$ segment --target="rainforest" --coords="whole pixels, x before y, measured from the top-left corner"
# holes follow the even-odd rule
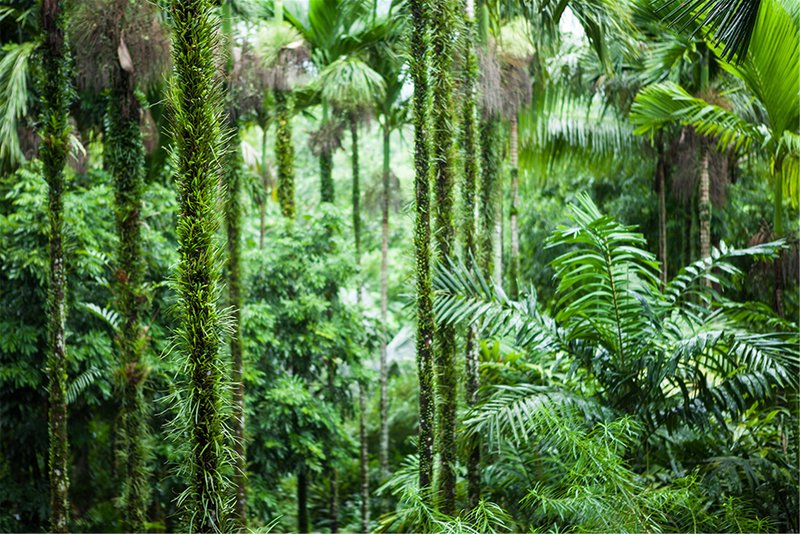
[[[482,533],[800,532],[800,0],[0,0],[0,532],[235,532]]]

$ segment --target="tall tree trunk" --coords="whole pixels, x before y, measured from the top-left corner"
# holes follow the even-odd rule
[[[335,193],[333,177],[333,155],[332,150],[326,146],[322,149],[319,157],[320,167],[320,194],[321,202],[326,203],[335,203]],[[322,105],[323,115],[322,124],[327,125],[329,121],[328,103],[324,99]]]
[[[773,176],[774,204],[774,215],[773,232],[776,239],[783,238],[783,195],[782,172],[782,166],[779,160],[775,165]],[[776,313],[783,318],[784,315],[784,305],[783,301],[784,283],[783,263],[785,254],[781,251],[779,256],[774,263],[774,308]]]
[[[484,276],[487,281],[492,279],[495,260],[495,225],[497,210],[497,182],[498,168],[497,139],[499,135],[499,120],[495,117],[483,117],[480,127],[481,175],[479,197],[479,256],[481,268]]]
[[[512,116],[510,122],[510,161],[511,169],[510,192],[510,239],[511,243],[510,254],[509,279],[509,294],[512,299],[517,299],[519,295],[519,290],[518,286],[520,254],[519,249],[518,211],[519,199],[518,138],[518,123],[516,111]]]
[[[246,476],[245,417],[243,371],[243,343],[241,331],[241,314],[242,302],[241,279],[241,175],[242,161],[236,103],[229,91],[227,97],[229,111],[228,124],[230,135],[230,141],[223,169],[227,194],[225,213],[228,252],[227,265],[228,304],[231,310],[230,323],[231,328],[229,346],[231,359],[232,405],[234,460],[232,481],[235,489],[235,499],[232,519],[240,528],[247,528],[246,510],[247,504]],[[226,79],[230,79],[233,68],[233,47],[234,39],[231,0],[227,0],[223,3],[222,26],[228,48],[226,62]]]
[[[298,532],[303,533],[309,532],[309,520],[307,504],[308,496],[308,488],[307,469],[303,464],[298,470],[297,477],[297,504],[298,508],[297,515]]]
[[[366,400],[367,394],[365,385],[359,382],[359,423],[360,445],[360,478],[361,500],[361,522],[362,532],[369,533],[370,517],[370,512],[369,508],[370,504],[369,481],[369,464],[368,451],[367,428],[367,404]]]
[[[709,149],[706,145],[705,139],[701,143],[701,159],[699,177],[698,204],[699,240],[701,258],[708,258],[710,254],[710,233],[711,213],[710,190],[709,163]],[[704,279],[704,284],[711,286],[709,279]]]
[[[380,353],[380,435],[379,458],[381,474],[381,480],[387,480],[389,473],[388,457],[389,443],[388,418],[388,389],[387,349],[388,333],[387,329],[388,313],[388,282],[387,278],[388,266],[389,221],[390,189],[390,132],[387,114],[385,114],[385,123],[383,127],[383,163],[382,186],[382,217],[381,228],[382,232],[381,249],[380,296],[380,318],[382,327]]]
[[[282,214],[289,219],[294,219],[296,214],[295,191],[294,146],[292,137],[291,108],[292,103],[291,94],[276,89],[275,94],[276,122],[275,154],[277,167],[277,186],[278,198]]]
[[[118,385],[120,398],[117,444],[117,455],[122,478],[119,496],[123,529],[132,532],[144,532],[149,499],[149,488],[147,462],[148,424],[149,412],[143,389],[148,370],[142,360],[146,344],[146,335],[141,323],[141,316],[146,298],[143,285],[144,265],[141,247],[141,226],[140,215],[144,185],[145,161],[144,147],[140,127],[140,106],[134,92],[132,75],[118,64],[113,76],[113,84],[107,107],[104,138],[104,158],[108,170],[114,180],[116,229],[119,240],[114,287],[117,307],[123,322],[116,340],[120,351],[120,381]],[[121,26],[112,38],[117,43],[121,37]]]
[[[227,485],[221,470],[227,446],[222,427],[220,407],[223,401],[221,364],[219,355],[221,323],[217,308],[219,277],[215,240],[218,227],[217,208],[217,188],[221,171],[219,154],[225,153],[220,121],[222,96],[217,78],[216,51],[218,47],[217,22],[214,15],[214,3],[210,0],[172,0],[170,13],[173,24],[173,61],[175,73],[172,92],[173,130],[180,211],[177,230],[179,247],[178,288],[178,304],[181,311],[179,337],[189,384],[183,413],[192,415],[185,421],[190,442],[187,463],[189,484],[184,502],[188,530],[207,532],[227,529]]]
[[[446,265],[451,259],[455,235],[453,219],[454,159],[454,138],[452,93],[453,89],[452,63],[455,51],[452,30],[456,23],[453,0],[433,0],[436,16],[432,18],[431,29],[433,95],[432,102],[432,124],[434,135],[434,175],[436,191],[435,215],[437,260],[439,264]],[[436,364],[439,405],[438,451],[439,455],[439,508],[444,514],[453,515],[455,511],[455,439],[456,415],[455,328],[450,325],[438,325],[436,329]]]
[[[427,104],[428,96],[428,58],[427,39],[429,14],[426,0],[409,0],[412,22],[410,73],[414,84],[413,105],[413,119],[415,135],[415,232],[417,328],[416,346],[419,386],[419,433],[418,444],[419,466],[419,486],[423,499],[429,502],[429,493],[433,479],[433,457],[435,406],[433,361],[434,357],[433,340],[434,326],[430,264],[431,252],[429,150],[429,137],[427,128],[428,114]]]
[[[464,162],[464,176],[462,184],[463,206],[462,234],[465,260],[471,267],[477,255],[476,244],[476,184],[478,172],[478,149],[476,139],[477,124],[475,87],[478,73],[477,59],[475,49],[475,20],[473,0],[465,0],[465,63],[463,88],[464,92],[462,126],[462,143]],[[467,405],[471,407],[476,403],[479,384],[478,365],[478,342],[475,330],[471,325],[466,331],[465,355],[466,371],[466,384],[465,393]],[[480,440],[470,440],[466,447],[466,458],[468,489],[468,504],[470,509],[474,508],[480,500]]]
[[[265,241],[266,229],[266,210],[268,198],[268,190],[270,179],[269,167],[267,163],[267,155],[268,121],[264,120],[262,127],[261,160],[262,164],[261,174],[262,198],[259,204],[259,249],[263,250]]]
[[[43,0],[41,10],[43,40],[41,89],[42,93],[42,124],[40,153],[43,164],[44,175],[48,185],[49,247],[49,261],[48,310],[50,344],[47,361],[49,380],[49,468],[50,490],[50,527],[53,532],[67,532],[69,527],[67,415],[66,391],[67,373],[67,359],[65,337],[66,303],[66,273],[63,254],[63,210],[64,168],[69,146],[69,129],[68,117],[71,91],[67,55],[62,22],[62,8],[60,0]]]
[[[668,279],[667,237],[666,220],[666,163],[664,160],[663,149],[659,149],[659,154],[656,168],[658,203],[659,252],[659,258],[661,263],[660,276],[662,288],[666,286]]]

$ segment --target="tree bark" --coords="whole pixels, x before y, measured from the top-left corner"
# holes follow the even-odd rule
[[[481,122],[480,129],[480,149],[481,153],[479,205],[479,260],[484,277],[488,282],[493,277],[495,258],[495,231],[497,196],[497,175],[498,171],[497,142],[499,120],[495,117],[484,117]]]
[[[387,349],[388,333],[387,329],[388,313],[388,282],[387,277],[388,265],[390,179],[390,131],[387,120],[383,128],[383,160],[382,193],[382,223],[380,290],[380,316],[382,328],[380,355],[380,435],[379,460],[382,480],[387,480],[389,473],[388,455],[389,445],[388,416],[388,388]]]
[[[700,258],[707,258],[710,254],[710,235],[711,213],[710,190],[709,163],[709,150],[704,140],[701,145],[701,158],[699,178],[698,208],[699,230]]]
[[[266,229],[266,213],[268,189],[270,180],[269,173],[269,168],[267,164],[267,142],[268,122],[265,120],[262,126],[262,135],[261,158],[262,165],[261,174],[262,199],[259,205],[259,249],[263,250],[265,241]]]
[[[418,444],[419,466],[419,488],[425,501],[430,503],[429,493],[433,479],[434,418],[435,408],[433,358],[434,360],[433,339],[434,332],[430,262],[430,243],[431,239],[430,216],[429,139],[427,123],[428,77],[428,60],[427,37],[429,15],[426,0],[409,0],[412,23],[410,73],[414,84],[413,105],[413,119],[415,135],[415,234],[417,327],[416,346],[419,386],[419,435]]]
[[[61,533],[69,531],[69,497],[66,384],[67,380],[67,358],[65,338],[66,304],[66,273],[63,254],[63,216],[64,168],[68,151],[70,93],[67,56],[62,23],[62,6],[60,0],[43,0],[41,10],[43,41],[41,90],[42,94],[42,123],[40,155],[43,163],[44,176],[48,184],[49,256],[48,310],[49,328],[49,350],[47,359],[49,406],[49,468],[50,490],[50,527],[53,532]]]
[[[518,285],[520,256],[519,245],[518,213],[519,197],[518,140],[518,122],[516,112],[511,116],[510,133],[510,159],[511,169],[510,192],[510,239],[511,243],[510,252],[509,281],[509,296],[513,299],[519,298],[519,289]]]

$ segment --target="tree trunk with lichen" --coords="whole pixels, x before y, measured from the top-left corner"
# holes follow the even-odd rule
[[[433,350],[434,325],[430,263],[431,252],[429,151],[428,116],[428,57],[427,38],[429,13],[426,0],[409,0],[412,23],[410,46],[410,73],[414,85],[413,104],[415,183],[415,221],[414,240],[416,264],[416,295],[417,317],[416,352],[419,386],[419,434],[418,441],[419,473],[418,480],[423,499],[429,503],[429,493],[433,479],[433,457],[435,410]]]
[[[72,91],[70,86],[69,69],[63,27],[62,1],[57,0],[43,0],[41,7],[41,20],[43,33],[42,54],[42,76],[40,83],[42,102],[40,155],[43,165],[44,176],[48,186],[49,250],[48,318],[49,328],[49,348],[47,360],[49,407],[49,468],[50,490],[50,527],[53,532],[61,533],[69,530],[69,491],[66,393],[67,383],[67,358],[65,338],[66,304],[66,272],[63,253],[64,169],[69,147],[69,107]]]
[[[169,10],[172,22],[174,79],[171,94],[172,116],[172,134],[175,145],[175,164],[179,203],[178,235],[179,261],[177,281],[180,316],[179,347],[184,356],[188,383],[183,411],[190,450],[186,459],[189,485],[183,500],[188,531],[210,532],[228,529],[229,493],[223,472],[227,446],[222,427],[223,379],[219,352],[221,320],[217,308],[220,277],[216,236],[219,221],[216,212],[218,205],[217,193],[221,170],[220,156],[224,151],[220,120],[222,96],[217,76],[218,20],[215,14],[215,3],[210,0],[172,0]]]
[[[149,487],[147,463],[149,431],[148,426],[149,411],[143,390],[148,371],[143,359],[146,342],[146,336],[141,319],[146,298],[143,285],[144,267],[141,245],[141,212],[145,167],[144,147],[140,127],[140,106],[135,94],[132,75],[119,64],[115,70],[107,108],[104,138],[104,162],[114,181],[116,226],[119,241],[114,288],[117,306],[122,322],[116,339],[120,352],[120,368],[119,383],[120,409],[118,419],[117,458],[122,479],[119,496],[123,529],[132,532],[144,532],[149,499]],[[114,37],[115,42],[122,38],[120,33]]]
[[[291,95],[283,91],[274,91],[275,101],[276,125],[275,153],[277,168],[277,187],[278,199],[282,214],[289,219],[294,219],[296,214],[295,193],[294,146],[292,137],[291,108],[292,102]]]
[[[476,84],[478,72],[477,58],[475,48],[475,27],[474,4],[472,0],[467,0],[465,4],[465,62],[463,78],[462,133],[462,146],[464,162],[464,175],[462,183],[462,230],[463,248],[466,264],[472,266],[477,256],[476,239],[476,185],[478,173],[478,150],[476,137],[477,123]],[[469,326],[466,330],[465,355],[465,394],[467,406],[472,407],[477,403],[477,391],[479,386],[478,363],[478,339],[474,328]],[[480,501],[480,440],[472,439],[466,444],[466,459],[468,492],[468,507],[472,510]]]
[[[436,13],[431,22],[431,56],[433,153],[433,167],[436,195],[435,211],[437,263],[447,265],[453,254],[455,231],[453,219],[454,161],[453,90],[452,62],[455,54],[452,30],[456,22],[453,0],[433,0],[432,5]],[[436,360],[437,389],[439,401],[437,451],[439,455],[438,496],[438,505],[441,512],[452,516],[455,511],[455,468],[456,386],[455,356],[456,348],[454,326],[442,324],[436,327]]]

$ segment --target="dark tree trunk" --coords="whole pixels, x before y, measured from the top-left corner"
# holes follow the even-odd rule
[[[434,331],[430,261],[431,250],[429,157],[427,119],[428,81],[428,52],[427,45],[428,17],[427,2],[423,0],[409,0],[412,23],[410,72],[414,84],[413,105],[415,140],[415,233],[417,325],[416,346],[419,386],[419,435],[418,444],[419,466],[419,487],[425,500],[429,501],[429,493],[433,479],[433,457],[435,406],[433,361],[434,357],[433,342]]]
[[[49,332],[49,348],[47,362],[49,381],[49,439],[50,527],[53,532],[67,532],[69,528],[69,497],[66,384],[67,380],[67,359],[65,337],[66,303],[66,273],[63,254],[63,217],[64,168],[68,152],[70,88],[67,55],[63,31],[61,2],[57,0],[42,0],[41,17],[43,34],[41,87],[43,107],[40,155],[43,163],[44,176],[48,184],[49,254],[48,312]]]
[[[298,531],[301,533],[305,533],[309,532],[309,521],[307,505],[308,494],[308,486],[307,471],[305,466],[301,466],[298,471],[297,478],[297,517]]]
[[[666,286],[668,279],[668,258],[666,218],[666,163],[664,160],[663,150],[660,150],[656,167],[658,202],[659,253],[660,264],[660,275],[662,288]]]

